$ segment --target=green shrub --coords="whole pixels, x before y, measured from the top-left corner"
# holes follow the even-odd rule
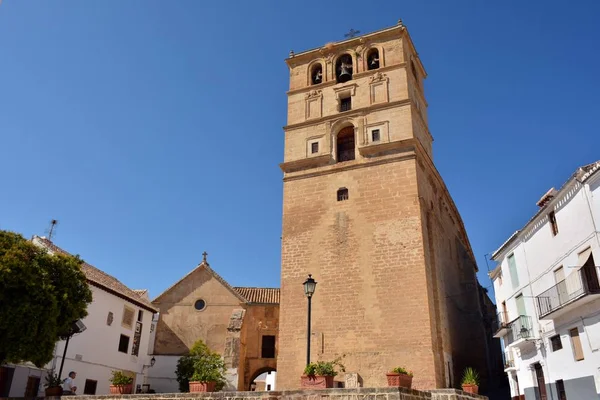
[[[124,374],[122,371],[111,371],[111,378],[109,378],[109,381],[114,385],[127,385],[132,383],[133,382],[133,378]]]
[[[219,391],[225,386],[225,365],[221,356],[217,353],[213,352],[200,339],[193,346],[188,355],[182,356],[177,363],[176,374],[180,392],[189,392],[189,381],[210,382],[216,382],[216,390]]]
[[[402,367],[397,367],[392,370],[392,373],[401,374],[406,375],[413,376],[413,375],[412,371],[409,371]]]
[[[313,362],[306,366],[304,372],[305,376],[335,376],[339,373],[335,370],[337,366],[340,372],[345,372],[345,367],[340,361],[343,356],[332,361],[328,362],[323,361]]]

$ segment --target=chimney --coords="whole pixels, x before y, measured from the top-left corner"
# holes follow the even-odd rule
[[[553,186],[552,188],[545,193],[536,204],[540,207],[544,207],[547,203],[555,197],[557,192]]]

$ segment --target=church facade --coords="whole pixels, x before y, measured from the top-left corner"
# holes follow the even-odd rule
[[[286,61],[290,74],[284,160],[280,166],[284,174],[281,291],[277,385],[279,390],[298,388],[306,360],[307,336],[307,302],[301,285],[310,273],[318,283],[312,302],[311,361],[330,361],[342,355],[347,372],[356,373],[364,387],[385,386],[385,373],[400,365],[414,372],[413,386],[417,388],[459,387],[463,369],[468,366],[476,368],[482,376],[484,388],[491,370],[481,289],[476,277],[477,266],[461,217],[433,161],[432,136],[429,130],[424,84],[427,74],[406,28],[400,21],[396,26],[299,53],[291,53]]]

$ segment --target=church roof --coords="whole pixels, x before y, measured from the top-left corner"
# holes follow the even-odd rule
[[[248,303],[263,304],[279,304],[280,300],[280,288],[269,288],[247,287],[234,287],[235,290],[246,299],[247,299]]]
[[[141,296],[135,291],[129,288],[114,277],[85,262],[84,261],[81,268],[90,284],[131,302],[136,305],[154,313],[158,311],[147,299]],[[34,243],[38,244],[52,252],[71,256],[71,254],[56,245],[47,238],[34,235],[32,239]]]

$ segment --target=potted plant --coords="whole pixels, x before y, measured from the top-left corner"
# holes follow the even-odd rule
[[[386,374],[387,378],[388,386],[391,387],[401,387],[405,388],[410,389],[412,385],[413,374],[412,371],[409,371],[402,367],[396,367],[390,372]]]
[[[131,394],[133,387],[133,378],[127,375],[121,371],[111,371],[111,378],[108,380],[113,384],[110,387],[110,394]]]
[[[467,367],[464,372],[461,384],[462,384],[462,390],[467,393],[478,394],[479,384],[479,375],[472,367]]]
[[[58,375],[55,374],[53,370],[47,374],[45,378],[46,382],[45,397],[54,397],[61,396],[63,392],[62,385],[61,387],[62,382]]]
[[[341,356],[336,359],[328,362],[324,361],[313,362],[305,367],[304,374],[301,378],[301,388],[307,388],[318,389],[333,388],[334,378],[338,373],[336,367],[342,372],[345,372],[345,366],[340,362]]]
[[[189,366],[189,372],[191,372],[191,376],[188,375],[189,387],[189,392],[212,392],[222,389],[225,383],[225,365],[221,356],[217,353],[213,352],[200,340],[194,344],[184,362],[180,366],[178,362],[178,370],[184,367],[186,362]]]

